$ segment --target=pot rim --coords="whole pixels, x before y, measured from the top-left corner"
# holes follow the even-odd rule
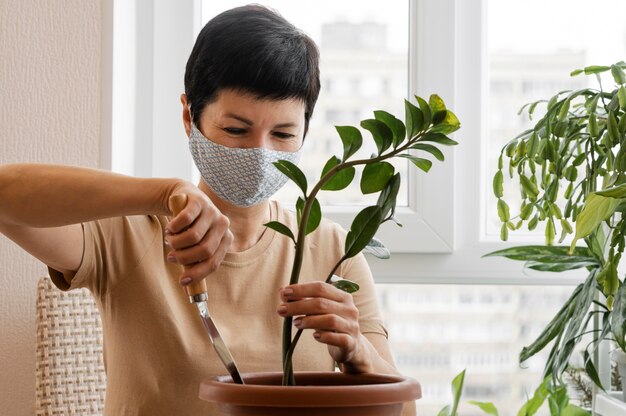
[[[296,407],[337,407],[383,405],[399,403],[416,400],[421,397],[421,387],[418,381],[409,377],[397,375],[371,373],[355,374],[346,374],[339,372],[296,372],[294,376],[302,381],[323,379],[336,380],[341,380],[349,385],[320,385],[290,386],[259,384],[250,384],[250,382],[270,379],[275,380],[282,380],[282,372],[261,372],[257,373],[245,373],[241,376],[248,385],[235,384],[230,376],[219,376],[202,382],[199,389],[199,398],[210,402],[227,403],[234,405],[253,406]],[[349,381],[365,380],[367,384],[350,384]]]

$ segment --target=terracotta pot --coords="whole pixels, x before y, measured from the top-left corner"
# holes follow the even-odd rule
[[[275,373],[248,373],[242,375],[245,385],[235,384],[229,376],[221,376],[201,383],[199,393],[200,399],[217,403],[220,410],[224,415],[269,415],[276,416],[287,415],[310,416],[314,415],[335,416],[357,415],[362,416],[399,416],[404,402],[413,401],[421,397],[421,386],[415,379],[401,376],[373,374],[348,375],[337,372],[295,372],[296,386],[281,386],[282,373]]]

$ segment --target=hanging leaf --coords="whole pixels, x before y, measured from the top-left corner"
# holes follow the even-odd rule
[[[361,192],[364,194],[368,194],[381,191],[387,184],[395,172],[395,168],[390,163],[382,161],[384,162],[378,162],[366,165],[363,170],[360,185]]]
[[[329,181],[324,184],[321,189],[324,190],[335,191],[344,189],[349,186],[353,179],[355,175],[356,170],[353,166],[349,166],[336,172]],[[334,167],[342,162],[336,156],[332,156],[325,165],[322,171],[321,177],[323,177]]]
[[[460,400],[462,393],[464,382],[465,370],[464,370],[456,376],[453,380],[451,384],[451,391],[453,396],[453,400],[450,411],[450,416],[457,416],[457,411]]]
[[[503,194],[503,174],[501,170],[498,170],[493,179],[493,191],[494,193],[497,198],[502,198]]]
[[[626,87],[622,84],[618,89],[618,99],[620,107],[623,111],[626,111]]]
[[[382,220],[382,209],[378,206],[370,206],[360,211],[354,219],[346,238],[345,247],[345,258],[353,257],[366,247],[374,236]]]
[[[302,191],[306,197],[307,191],[307,181],[305,176],[303,172],[293,163],[289,161],[285,160],[280,160],[273,163],[279,170],[294,182],[295,182]]]
[[[382,122],[378,120],[374,119],[369,119],[361,121],[360,125],[362,127],[370,132],[376,144],[378,150],[378,154],[381,154],[392,145],[393,141],[393,132]]]
[[[501,222],[505,222],[509,221],[510,217],[508,204],[502,199],[500,199],[502,198],[498,199],[497,208],[499,217],[501,221]]]
[[[608,71],[611,68],[608,66],[589,66],[584,68],[584,71],[586,75],[592,74],[596,74]]]
[[[586,374],[590,377],[593,382],[604,391],[605,390],[602,384],[599,376],[595,366],[588,351],[585,348],[583,358],[584,366]]]
[[[295,244],[296,243],[295,238],[291,230],[285,225],[277,221],[272,221],[265,224],[263,225],[274,230],[290,238],[294,243]]]
[[[359,150],[362,145],[362,136],[360,131],[356,127],[350,126],[335,126],[336,129],[342,141],[343,145],[343,157],[342,161],[345,161]]]

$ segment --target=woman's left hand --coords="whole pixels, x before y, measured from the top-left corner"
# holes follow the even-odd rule
[[[358,320],[359,312],[353,301],[352,295],[324,282],[311,282],[284,287],[280,292],[281,299],[284,303],[278,306],[278,314],[284,317],[292,316],[294,325],[299,329],[311,329],[315,331],[313,335],[316,340],[327,345],[329,353],[336,362],[343,366],[342,370],[348,372],[369,372],[371,368],[370,358],[364,343],[364,337],[360,331]]]

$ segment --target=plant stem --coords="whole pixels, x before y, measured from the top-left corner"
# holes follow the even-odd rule
[[[368,159],[361,159],[348,162],[339,163],[328,171],[313,188],[307,197],[304,204],[298,231],[297,241],[295,247],[296,250],[290,278],[289,285],[293,285],[298,283],[302,265],[305,244],[306,230],[311,210],[317,194],[326,183],[338,172],[349,167],[374,163],[391,158],[404,151],[408,150],[411,145],[418,141],[421,136],[427,133],[429,129],[421,132],[407,141],[405,145],[394,149],[386,154],[382,154],[374,158]],[[284,369],[282,385],[295,385],[292,362],[293,350],[299,336],[292,341],[292,317],[285,317],[283,324],[283,337],[282,341],[283,369]],[[330,278],[339,265],[344,259],[343,257],[330,274]]]

